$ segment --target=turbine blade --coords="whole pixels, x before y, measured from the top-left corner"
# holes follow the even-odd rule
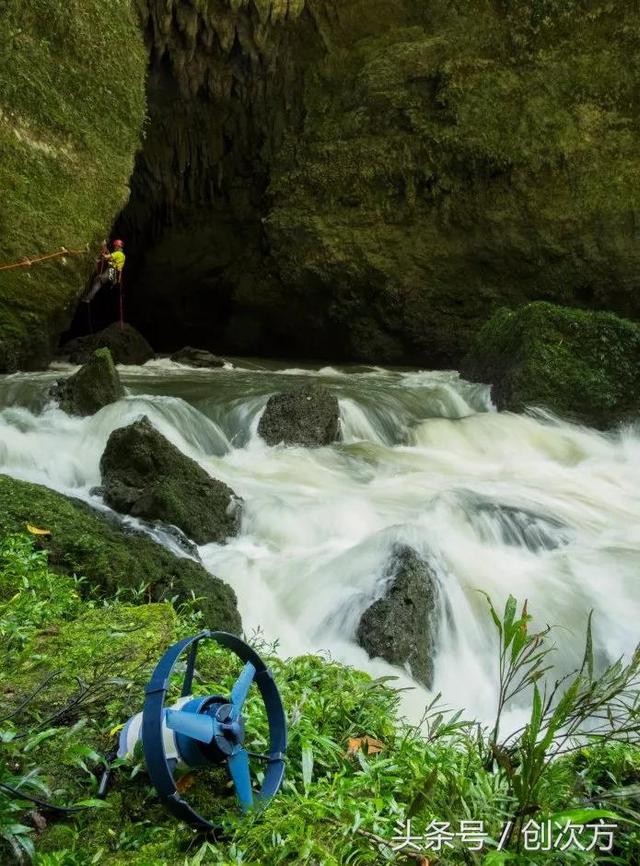
[[[249,765],[249,756],[245,749],[241,748],[229,757],[228,762],[228,767],[231,778],[234,784],[238,801],[242,811],[247,811],[253,804],[253,795]]]
[[[247,662],[241,672],[232,689],[231,696],[231,702],[233,707],[232,714],[233,718],[237,719],[241,711],[254,677],[256,669],[252,663]]]
[[[206,744],[211,743],[214,737],[215,731],[214,721],[210,716],[203,714],[199,714],[177,710],[167,710],[165,717],[167,727],[179,734]]]

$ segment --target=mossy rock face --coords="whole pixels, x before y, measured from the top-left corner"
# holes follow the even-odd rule
[[[543,406],[562,416],[600,428],[612,427],[616,422],[636,417],[640,407],[640,326],[609,313],[595,313],[536,302],[514,311],[502,309],[495,313],[476,338],[473,348],[462,364],[462,375],[469,379],[492,383],[493,398],[499,408],[518,412],[529,406]]]
[[[95,350],[99,348],[108,348],[116,364],[133,365],[142,365],[155,357],[155,353],[145,338],[133,327],[127,323],[122,324],[114,323],[96,334],[75,338],[64,345],[58,354],[68,358],[71,363],[83,364],[90,358]]]
[[[125,392],[108,349],[97,349],[89,360],[79,371],[69,378],[58,381],[51,391],[53,398],[57,400],[61,409],[69,414],[83,416],[91,415],[108,405],[124,397]]]
[[[640,201],[640,139],[632,133],[638,123],[639,66],[630,67],[629,57],[639,57],[638,10],[629,5],[605,7],[548,0],[538,3],[487,3],[477,0],[456,4],[437,2],[372,4],[363,14],[370,28],[363,39],[354,23],[346,34],[330,23],[325,29],[328,52],[306,79],[304,128],[290,132],[275,159],[271,175],[272,206],[265,224],[275,264],[284,286],[291,338],[306,355],[347,357],[377,363],[390,361],[455,367],[469,348],[475,333],[498,306],[514,306],[538,299],[615,311],[631,318],[639,317],[638,216]]]
[[[145,416],[132,424],[114,431],[109,438],[100,463],[105,501],[115,510],[145,519],[156,520],[177,526],[190,538],[198,544],[221,543],[238,532],[240,520],[240,501],[227,485],[209,476],[195,461],[181,453],[178,449],[156,430]]]
[[[49,530],[51,535],[38,537],[40,545],[48,551],[51,569],[63,573],[84,576],[90,584],[112,594],[122,587],[133,589],[149,584],[149,597],[156,600],[176,597],[186,601],[195,597],[208,627],[240,632],[241,624],[235,593],[227,584],[210,574],[194,560],[177,557],[142,533],[126,529],[80,501],[67,497],[41,486],[0,475],[0,533],[22,532],[29,523]]]
[[[93,0],[63,4],[55,0],[42,0],[27,4],[18,0],[3,0],[0,11],[0,223],[0,265],[67,249],[75,253],[0,274],[0,372],[39,368],[49,364],[60,335],[71,321],[74,304],[83,292],[93,266],[93,256],[85,253],[87,247],[96,249],[129,196],[129,180],[145,114],[145,82],[147,55],[134,4],[127,0],[106,4]]]
[[[320,447],[329,445],[338,440],[340,434],[339,419],[339,406],[337,398],[324,388],[315,386],[307,386],[297,389],[270,397],[259,423],[258,433],[271,446],[280,444],[309,447]]]
[[[371,658],[380,657],[397,666],[408,666],[414,678],[429,688],[433,685],[435,655],[440,627],[438,616],[439,590],[437,578],[429,565],[412,548],[397,546],[389,562],[384,579],[383,596],[375,601],[362,615],[357,631],[357,641],[368,653]]]

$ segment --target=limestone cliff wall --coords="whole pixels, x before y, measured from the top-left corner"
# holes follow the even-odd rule
[[[0,265],[61,249],[83,249],[88,243],[95,248],[128,198],[128,186],[144,116],[146,53],[136,14],[128,0],[112,0],[109,4],[95,0],[0,0]],[[0,371],[37,367],[48,363],[61,331],[65,328],[91,268],[89,256],[55,260],[25,269],[0,271]]]
[[[540,298],[570,305],[610,309],[637,319],[640,264],[640,17],[637,3],[587,0],[465,0],[137,0],[138,26],[126,1],[119,0],[130,49],[124,62],[114,63],[112,55],[92,54],[95,91],[123,75],[132,85],[108,161],[119,166],[107,191],[86,179],[108,156],[94,134],[95,105],[79,93],[68,103],[82,126],[83,167],[65,193],[65,204],[26,221],[18,244],[0,241],[2,259],[56,223],[56,239],[64,216],[88,200],[80,232],[65,231],[64,243],[105,230],[123,197],[131,160],[140,145],[131,181],[131,198],[115,226],[129,240],[129,314],[162,351],[189,342],[228,352],[283,354],[450,366],[457,364],[478,329],[496,307]],[[13,190],[13,211],[4,208],[4,222],[13,224],[30,177],[32,191],[42,188],[35,161],[18,176],[0,169],[0,188]],[[17,297],[28,298],[29,315],[39,316],[28,276],[4,295],[9,316],[15,316]],[[78,295],[78,276],[66,270],[52,295],[68,304]],[[146,46],[148,122],[139,141],[145,39]],[[47,40],[37,16],[26,22],[32,36]],[[24,50],[26,37],[12,35],[13,51]],[[55,334],[57,320],[47,307],[48,332]],[[15,130],[4,131],[14,151],[19,153]],[[53,7],[57,0],[39,0],[32,8]],[[85,3],[69,7],[83,21]],[[48,68],[40,50],[37,77]],[[57,153],[58,174],[65,160]]]

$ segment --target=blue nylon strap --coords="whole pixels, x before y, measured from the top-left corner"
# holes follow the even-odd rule
[[[177,790],[173,776],[173,761],[167,761],[163,738],[164,703],[172,672],[179,658],[185,650],[191,647],[183,689],[187,686],[191,687],[198,643],[204,639],[212,639],[234,652],[244,662],[251,662],[256,670],[255,681],[266,707],[270,737],[270,760],[266,768],[262,787],[256,798],[264,804],[279,791],[284,775],[287,740],[286,717],[280,696],[271,672],[254,650],[237,636],[223,632],[203,631],[197,635],[182,640],[170,648],[159,661],[145,690],[145,702],[143,710],[142,735],[145,760],[150,779],[157,790],[160,798],[170,812],[180,819],[208,830],[217,829],[212,823],[200,815],[182,798]]]

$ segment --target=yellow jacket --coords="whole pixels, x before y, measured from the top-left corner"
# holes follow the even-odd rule
[[[125,254],[120,250],[116,250],[108,256],[108,262],[115,268],[118,273],[122,272],[125,264],[126,258]]]

